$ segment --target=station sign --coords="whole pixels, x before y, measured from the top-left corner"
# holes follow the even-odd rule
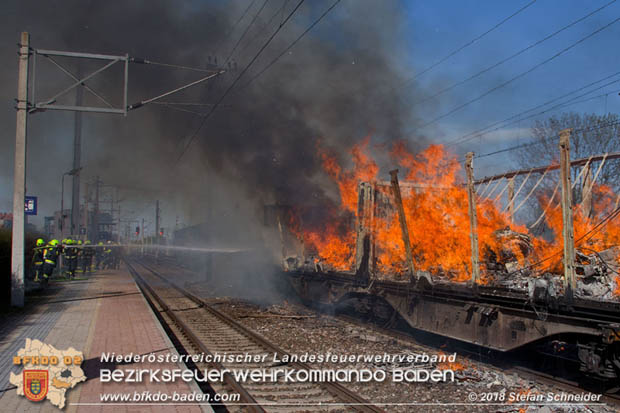
[[[28,215],[37,215],[37,197],[35,196],[25,196],[25,214]]]

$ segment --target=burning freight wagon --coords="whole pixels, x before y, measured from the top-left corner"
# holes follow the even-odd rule
[[[613,384],[620,376],[620,291],[618,271],[620,232],[617,226],[607,225],[618,213],[617,198],[608,187],[590,185],[595,214],[583,214],[578,207],[557,207],[556,191],[537,194],[543,211],[536,223],[544,220],[552,235],[550,239],[535,235],[526,225],[513,223],[512,215],[515,196],[503,210],[497,203],[503,190],[494,198],[475,195],[471,168],[466,186],[459,162],[440,146],[432,146],[417,156],[407,153],[401,144],[392,148],[391,156],[405,172],[405,181],[399,184],[395,170],[389,183],[379,180],[379,166],[368,154],[368,139],[351,150],[354,168],[345,171],[327,151],[319,151],[325,170],[338,187],[339,201],[336,208],[321,215],[323,221],[306,220],[303,208],[291,208],[279,215],[278,220],[283,249],[285,275],[306,304],[338,308],[349,307],[366,316],[389,322],[397,315],[414,328],[501,351],[509,351],[528,346],[541,346],[548,349],[550,343],[562,343],[562,352],[555,355],[561,360],[574,359],[584,374]],[[565,247],[563,221],[572,214],[577,253],[570,272],[564,271],[562,259]],[[558,170],[558,165],[550,165],[544,171]],[[570,164],[565,164],[561,174],[565,177]],[[291,236],[283,229],[287,221]]]
[[[379,180],[379,166],[368,153],[368,138],[351,150],[354,168],[345,171],[332,155],[323,150],[319,152],[326,172],[338,186],[340,198],[339,209],[329,214],[330,219],[316,228],[308,227],[300,217],[304,212],[289,215],[289,228],[303,247],[303,253],[288,256],[285,263],[288,269],[360,273],[367,243],[368,275],[373,278],[404,282],[409,282],[409,250],[415,277],[422,276],[433,283],[470,281],[472,272],[471,216],[468,210],[469,201],[460,163],[441,146],[433,145],[417,156],[407,152],[402,144],[393,147],[390,154],[405,172],[405,179],[398,184],[406,227],[401,224],[393,182]],[[501,208],[498,204],[502,194],[494,197],[477,197],[477,233],[480,261],[480,283],[521,289],[546,284],[551,294],[562,292],[562,248],[563,242],[562,213],[556,189],[553,194],[537,193],[544,214],[541,218],[552,234],[551,239],[536,235],[526,225],[513,223],[512,215],[515,208]],[[591,185],[595,213],[587,217],[578,206],[574,208],[574,224],[575,238],[578,242],[576,259],[577,295],[609,300],[620,299],[619,257],[620,229],[613,225],[600,225],[599,221],[617,209],[617,197],[607,186]],[[406,246],[403,230],[408,233],[409,246]]]

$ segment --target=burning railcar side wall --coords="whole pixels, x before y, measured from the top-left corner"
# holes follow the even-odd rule
[[[329,218],[318,228],[306,227],[296,215],[291,218],[289,227],[305,248],[304,257],[320,269],[336,271],[355,271],[363,254],[361,239],[369,234],[371,238],[369,267],[375,277],[407,281],[407,263],[401,229],[394,206],[394,198],[389,184],[378,179],[380,169],[368,150],[369,141],[368,137],[350,151],[353,167],[345,170],[326,150],[319,150],[325,171],[338,188],[340,198],[339,211],[329,213]],[[394,162],[405,171],[404,181],[401,185],[402,197],[415,269],[430,274],[434,279],[455,282],[464,282],[471,279],[471,250],[467,192],[460,163],[440,145],[434,145],[417,155],[410,154],[402,144],[395,144],[389,153]],[[562,213],[555,194],[544,193],[538,197],[543,209],[551,202],[551,207],[546,209],[546,224],[553,235],[553,240],[548,240],[534,234],[524,225],[512,222],[509,212],[496,203],[497,199],[477,200],[477,211],[482,283],[494,283],[510,276],[559,276],[562,271]],[[589,254],[581,254],[581,264],[591,266],[594,254],[620,244],[620,230],[613,226],[597,226],[598,222],[615,208],[616,195],[608,187],[592,185],[595,214],[589,217],[584,215],[579,207],[574,207],[575,239],[578,243],[578,250]],[[620,278],[615,271],[619,263],[616,255],[606,254],[614,261],[601,263],[599,274],[610,279],[609,284],[615,296],[620,296]]]

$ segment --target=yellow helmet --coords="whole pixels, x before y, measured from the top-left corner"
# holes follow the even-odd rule
[[[54,239],[50,241],[49,244],[51,246],[57,246],[58,244],[58,240]]]
[[[45,243],[43,239],[41,238],[40,238],[36,240],[36,246],[39,247],[44,245]]]

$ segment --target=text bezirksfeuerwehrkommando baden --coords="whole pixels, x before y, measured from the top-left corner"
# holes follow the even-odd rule
[[[99,378],[102,383],[117,382],[133,383],[138,382],[157,382],[192,381],[221,382],[228,373],[238,382],[362,382],[391,380],[397,382],[454,382],[455,374],[451,369],[439,369],[431,367],[435,363],[456,361],[456,353],[452,354],[430,355],[425,353],[413,354],[339,354],[333,353],[315,354],[311,353],[291,354],[269,353],[258,354],[240,353],[225,353],[180,355],[176,354],[137,354],[131,353],[123,355],[114,353],[101,353],[101,363],[126,364],[147,363],[151,364],[166,363],[185,363],[189,362],[219,365],[221,367],[201,371],[190,369],[158,368],[154,365],[147,368],[113,369],[101,369]],[[310,363],[315,364],[330,363],[353,364],[368,363],[375,366],[352,368],[312,368],[296,363]],[[269,368],[244,368],[243,364],[266,363]],[[240,368],[225,367],[221,364],[230,364],[240,363]],[[408,363],[409,367],[400,367]],[[385,368],[376,368],[382,364]],[[385,369],[389,364],[393,367]]]

